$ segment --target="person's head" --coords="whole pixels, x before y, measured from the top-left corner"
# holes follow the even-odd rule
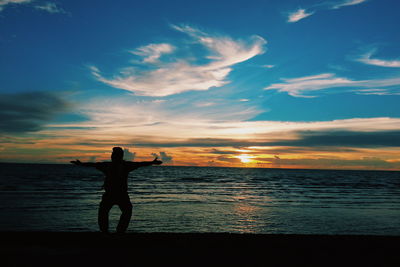
[[[120,147],[114,147],[112,153],[111,158],[113,162],[118,161],[122,161],[123,159],[124,152],[122,148]]]

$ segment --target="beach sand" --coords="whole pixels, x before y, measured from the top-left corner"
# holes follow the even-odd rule
[[[290,235],[231,234],[227,233],[188,234],[184,233],[132,233],[121,235],[112,234],[67,232],[0,232],[2,266],[147,266],[151,265],[164,266],[226,266],[230,265],[239,266],[400,266],[400,237],[380,236]]]

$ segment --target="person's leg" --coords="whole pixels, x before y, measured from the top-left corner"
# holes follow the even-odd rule
[[[109,221],[109,212],[113,205],[113,203],[111,199],[105,194],[104,194],[100,203],[99,207],[98,220],[98,224],[101,232],[106,233],[108,233]]]
[[[124,196],[123,196],[119,202],[118,205],[122,213],[117,227],[117,232],[119,233],[123,233],[127,230],[132,214],[132,205],[131,203],[128,195]]]

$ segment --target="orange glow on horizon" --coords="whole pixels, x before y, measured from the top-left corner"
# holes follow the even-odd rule
[[[234,167],[261,168],[319,169],[351,169],[374,170],[400,170],[400,156],[398,148],[382,148],[378,149],[358,148],[338,150],[322,150],[311,147],[294,148],[290,147],[264,147],[260,146],[251,148],[247,147],[238,148],[229,146],[223,147],[216,146],[215,148],[206,147],[138,147],[134,145],[126,146],[123,141],[112,140],[108,143],[102,140],[92,143],[87,143],[71,138],[54,137],[47,139],[33,139],[22,143],[19,138],[15,138],[14,142],[3,142],[0,151],[0,162],[51,163],[61,163],[68,164],[70,160],[80,159],[82,161],[110,161],[111,147],[120,145],[134,154],[133,161],[149,161],[154,159],[154,153],[160,155],[161,151],[170,158],[164,161],[163,165],[182,166]]]

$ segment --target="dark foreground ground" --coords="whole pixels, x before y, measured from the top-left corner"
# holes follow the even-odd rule
[[[338,236],[316,235],[269,235],[213,233],[205,234],[147,233],[142,234],[136,233],[121,235],[104,235],[100,233],[42,232],[0,232],[0,255],[1,259],[0,266],[147,266],[151,265],[164,266],[297,266],[400,266],[400,237],[368,236]]]

